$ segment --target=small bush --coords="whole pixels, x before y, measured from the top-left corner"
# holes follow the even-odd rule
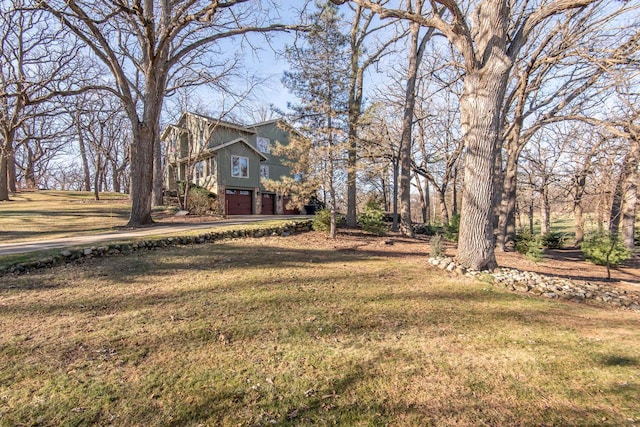
[[[453,214],[450,219],[449,223],[445,227],[445,238],[450,241],[457,242],[458,240],[460,221],[460,214]]]
[[[541,241],[542,246],[546,248],[552,249],[556,249],[561,248],[564,244],[566,240],[566,234],[561,232],[551,232],[542,236]]]
[[[313,230],[318,231],[330,231],[331,221],[331,211],[328,209],[321,209],[316,212],[313,221],[312,226]],[[336,226],[339,227],[344,221],[344,216],[337,213],[336,222]]]
[[[533,262],[537,262],[541,261],[544,255],[543,250],[539,241],[537,237],[528,232],[524,232],[516,234],[516,251],[524,255]]]
[[[384,221],[385,215],[378,201],[373,200],[373,201],[368,202],[362,214],[358,216],[358,220],[363,230],[373,233],[380,236],[384,234],[387,230],[387,226]]]
[[[190,186],[187,196],[186,206],[190,213],[197,215],[204,215],[208,213],[219,211],[216,195],[205,188],[194,184]]]
[[[628,259],[631,255],[617,236],[613,236],[608,233],[598,232],[587,236],[581,246],[582,252],[587,260],[597,265],[616,266]]]
[[[431,256],[435,258],[443,256],[445,253],[444,246],[444,242],[441,234],[435,234],[430,240]]]
[[[438,229],[434,226],[430,224],[418,224],[414,225],[414,233],[418,235],[420,235],[435,236],[438,231]]]

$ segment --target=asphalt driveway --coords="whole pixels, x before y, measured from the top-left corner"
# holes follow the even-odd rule
[[[299,215],[292,215],[288,216],[282,215],[249,215],[245,216],[234,216],[222,221],[194,223],[185,223],[165,224],[161,223],[147,227],[87,235],[75,236],[54,239],[0,244],[0,256],[32,252],[53,249],[77,246],[84,246],[95,245],[110,241],[133,239],[151,235],[171,234],[203,229],[214,229],[224,226],[255,223],[262,221],[284,219],[302,219],[307,217]]]

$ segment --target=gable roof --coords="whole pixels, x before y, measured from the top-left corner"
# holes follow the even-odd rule
[[[245,145],[258,155],[264,162],[269,159],[262,153],[250,144],[249,144],[247,140],[243,138],[238,138],[236,139],[204,150],[208,153],[213,153],[218,151],[222,149],[236,144],[241,143]]]
[[[299,131],[293,127],[290,123],[285,120],[281,118],[278,118],[270,120],[261,122],[250,125],[247,127],[253,129],[270,125],[275,123],[284,128],[290,132],[294,133],[300,137],[304,139],[304,135]]]
[[[220,119],[215,118],[197,113],[189,112],[184,112],[180,118],[179,123],[188,115],[192,116],[205,121],[211,124],[215,127],[219,126],[241,131],[246,133],[255,134],[256,131],[240,124],[234,123]]]

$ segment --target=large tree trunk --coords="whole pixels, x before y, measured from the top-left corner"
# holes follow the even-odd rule
[[[143,120],[138,122],[135,106],[128,106],[128,115],[132,121],[133,128],[132,137],[133,137],[130,151],[131,165],[131,196],[132,206],[128,226],[136,227],[153,223],[151,212],[152,207],[153,185],[155,144],[160,134],[159,129],[160,117],[164,92],[166,85],[166,71],[162,68],[166,65],[163,58],[157,58],[158,63],[151,68],[156,72],[148,76],[145,85]]]
[[[623,243],[628,250],[633,250],[634,246],[636,213],[637,205],[638,166],[640,159],[640,141],[631,140],[631,151],[626,156],[623,168],[624,170],[623,195],[622,218],[621,222],[622,228],[622,239]]]
[[[499,114],[507,83],[508,69],[503,62],[496,63],[497,57],[486,62],[493,65],[467,74],[464,81],[464,90],[460,100],[461,106],[461,122],[467,153],[465,167],[458,253],[458,261],[467,268],[480,269],[492,269],[497,266],[494,250],[495,243],[494,230],[494,208],[493,210],[495,162],[499,133]]]
[[[152,127],[143,122],[136,125],[133,134],[133,140],[131,146],[131,197],[132,205],[130,217],[128,225],[133,227],[145,225],[152,223],[151,212],[151,201],[153,182],[153,147],[154,133]]]
[[[9,151],[7,159],[7,172],[8,188],[10,192],[15,193],[17,192],[17,179],[15,153],[13,149]]]
[[[159,136],[156,136],[156,140],[154,142],[154,152],[153,156],[154,160],[153,165],[153,181],[152,202],[152,206],[161,206],[163,203],[163,189],[164,173],[163,168],[161,142]]]
[[[4,145],[0,139],[0,201],[6,201],[10,200],[9,195],[10,188],[9,187],[9,162],[13,160],[13,156],[10,154],[13,150],[13,143],[15,132],[15,130],[9,130],[2,135],[2,139],[4,140]]]
[[[609,233],[614,236],[617,236],[619,233],[619,226],[621,217],[622,205],[623,193],[624,171],[624,167],[620,174],[616,183],[612,198],[610,213],[609,218]]]
[[[0,149],[0,201],[6,201],[10,200],[9,198],[8,183],[7,158],[5,154],[5,151]]]

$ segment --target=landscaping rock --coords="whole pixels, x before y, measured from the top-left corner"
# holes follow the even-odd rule
[[[22,274],[34,269],[51,267],[58,264],[63,264],[82,259],[105,256],[116,256],[137,251],[145,248],[151,250],[172,246],[196,243],[200,244],[231,237],[247,237],[251,236],[258,237],[271,235],[286,237],[293,234],[292,230],[301,232],[310,230],[311,219],[287,223],[286,227],[275,227],[265,230],[250,231],[246,230],[240,230],[220,232],[206,233],[196,237],[192,236],[171,237],[155,240],[143,240],[127,244],[116,244],[109,246],[90,247],[78,250],[65,249],[55,256],[25,263],[17,263],[13,265],[4,266],[0,268],[0,276],[7,274]]]
[[[432,257],[428,259],[428,263],[441,269],[508,289],[513,291],[529,293],[551,299],[560,299],[581,302],[590,300],[602,302],[618,308],[640,311],[640,294],[630,293],[626,291],[588,282],[572,281],[567,279],[541,275],[534,272],[520,271],[516,269],[500,268],[490,272],[466,271],[463,266],[457,265],[450,257]]]

